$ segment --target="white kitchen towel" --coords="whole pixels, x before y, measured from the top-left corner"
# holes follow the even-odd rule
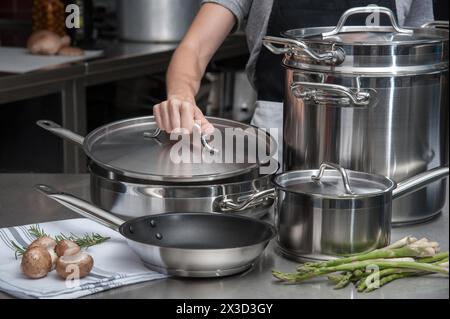
[[[0,290],[16,297],[23,298],[77,298],[110,289],[126,285],[147,281],[166,278],[167,276],[150,270],[144,266],[140,259],[129,247],[120,234],[108,228],[87,219],[81,218],[38,224],[49,235],[54,236],[61,233],[82,236],[86,233],[97,233],[111,238],[98,245],[90,247],[86,251],[94,258],[94,268],[88,276],[79,280],[79,286],[71,287],[66,285],[66,281],[60,278],[55,271],[50,272],[45,278],[37,279],[26,278],[20,270],[20,257],[16,260],[11,240],[22,246],[26,246],[35,239],[27,231],[31,225],[26,225],[0,229]]]

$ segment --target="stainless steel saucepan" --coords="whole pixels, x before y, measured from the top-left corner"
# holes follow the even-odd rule
[[[139,256],[147,267],[161,273],[185,277],[222,277],[242,272],[250,268],[264,250],[271,239],[275,237],[276,231],[272,225],[259,220],[240,216],[221,214],[187,213],[169,213],[142,217],[125,221],[81,199],[66,193],[59,192],[46,185],[35,185],[37,190],[75,212],[119,232],[126,240],[131,249]]]
[[[393,180],[385,176],[355,171],[347,170],[336,164],[330,163],[323,163],[318,170],[307,170],[291,171],[275,176],[274,183],[278,191],[276,223],[278,232],[278,243],[280,252],[287,257],[299,260],[324,260],[339,256],[359,253],[386,246],[390,241],[392,206],[393,199],[408,195],[412,192],[427,186],[430,182],[437,181],[448,176],[449,168],[445,167],[436,169],[420,174],[401,183],[396,184]]]

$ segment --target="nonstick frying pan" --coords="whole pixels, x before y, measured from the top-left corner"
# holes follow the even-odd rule
[[[275,227],[265,222],[247,217],[233,215],[204,213],[170,213],[141,217],[125,221],[75,196],[57,191],[46,185],[36,185],[35,189],[77,213],[117,231],[124,237],[131,248],[142,260],[147,267],[161,273],[185,277],[222,277],[242,272],[250,268],[255,261],[259,257],[276,233]]]

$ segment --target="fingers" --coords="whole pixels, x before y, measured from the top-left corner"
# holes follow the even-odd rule
[[[194,107],[191,103],[187,102],[183,102],[180,109],[181,113],[181,127],[182,127],[188,131],[188,133],[191,133],[193,128],[194,122]]]
[[[159,128],[169,133],[175,130],[183,129],[190,133],[192,132],[195,121],[199,122],[202,132],[206,134],[210,134],[214,131],[214,127],[207,120],[199,108],[194,104],[188,101],[183,101],[179,99],[170,99],[168,100],[156,105],[153,108],[153,113],[157,124]]]
[[[172,131],[170,119],[169,104],[168,102],[164,102],[161,104],[160,115],[161,113],[162,125],[163,125],[162,129],[168,133],[169,133]]]
[[[170,132],[174,130],[180,129],[181,122],[180,115],[180,111],[182,103],[181,101],[177,100],[170,100],[168,104],[169,118],[170,116],[169,121],[171,125],[171,130]]]
[[[194,117],[195,121],[199,121],[200,123],[202,133],[206,134],[210,134],[214,132],[214,128],[212,124],[209,123],[201,111],[198,107],[195,107],[194,110]]]
[[[158,105],[154,105],[153,110],[153,114],[158,127],[162,130],[164,130],[164,128],[162,120],[160,111],[161,105],[162,104],[156,104]]]

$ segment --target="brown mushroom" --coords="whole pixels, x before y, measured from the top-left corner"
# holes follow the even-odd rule
[[[53,32],[45,30],[40,30],[32,34],[28,40],[27,45],[28,50],[33,54],[50,55],[54,55],[58,53],[61,48],[65,43],[66,40],[63,40],[60,36]]]
[[[67,279],[71,274],[75,277],[79,278],[83,278],[89,274],[93,267],[94,261],[92,257],[88,254],[81,251],[74,255],[64,255],[60,257],[57,261],[56,266],[56,270],[59,276],[63,278],[63,279]]]
[[[51,31],[45,30],[40,30],[33,33],[28,40],[27,45],[28,50],[33,54],[48,55],[54,55],[58,54],[64,56],[79,56],[84,54],[84,50],[70,46],[71,39],[67,36],[60,37],[59,35]]]
[[[34,246],[39,246],[43,247],[47,249],[50,248],[54,248],[57,244],[57,242],[52,238],[47,236],[43,236],[33,241],[28,247],[29,248],[36,247]]]
[[[48,250],[41,246],[35,246],[28,249],[27,250],[22,257],[21,266],[22,271],[28,278],[36,279],[44,277],[51,271],[52,267],[52,259],[50,254]]]
[[[74,255],[80,252],[80,248],[75,242],[68,240],[62,240],[57,243],[57,244],[55,248],[55,251],[58,257]]]
[[[37,239],[30,244],[27,249],[30,249],[36,247],[41,247],[47,249],[50,255],[52,263],[52,267],[51,270],[55,269],[56,261],[58,256],[55,252],[55,246],[57,245],[56,241],[52,238],[47,236],[44,236]]]

